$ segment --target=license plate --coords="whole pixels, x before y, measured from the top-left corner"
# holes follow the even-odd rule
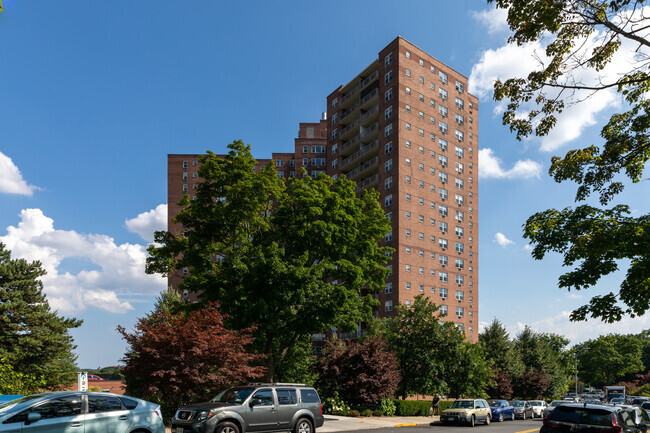
[[[456,418],[455,416],[451,416],[450,415],[449,420],[453,421],[457,419]]]
[[[173,433],[184,433],[184,428],[182,427],[176,427]]]

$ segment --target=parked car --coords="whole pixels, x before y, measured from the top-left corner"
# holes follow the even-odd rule
[[[645,401],[647,402],[644,402],[640,405],[641,409],[645,410],[649,415],[650,413],[650,401]]]
[[[110,393],[64,391],[62,392],[51,392],[31,395],[0,404],[0,432],[41,432],[54,433],[111,431],[117,433],[145,432],[156,433],[165,433],[160,406],[143,400]]]
[[[105,379],[100,377],[96,375],[90,374],[88,376],[88,381],[105,381]]]
[[[506,400],[496,400],[492,399],[488,401],[491,412],[491,421],[497,421],[501,422],[507,419],[514,420],[514,407]]]
[[[545,408],[548,406],[545,400],[531,400],[529,402],[533,410],[533,418],[538,417],[543,417]]]
[[[473,427],[478,422],[484,422],[487,426],[490,422],[491,418],[491,410],[486,400],[482,399],[460,399],[454,401],[449,408],[443,411],[440,417],[440,421],[444,424],[465,423]]]
[[[609,403],[615,405],[619,405],[626,404],[625,399],[624,397],[615,397],[610,400]]]
[[[554,409],[557,406],[561,404],[566,404],[567,402],[568,401],[560,400],[554,400],[545,408],[544,413],[544,417],[548,416]]]
[[[641,423],[645,423],[650,425],[650,417],[646,411],[637,406],[631,405],[618,405],[619,407],[623,407],[633,413],[636,425],[640,425]]]
[[[650,397],[639,396],[635,396],[632,400],[631,404],[634,405],[639,405],[639,407],[642,403],[650,401]]]
[[[647,425],[643,422],[636,424],[634,413],[628,409],[620,406],[579,404],[569,403],[557,406],[544,421],[539,433],[590,432],[607,432],[628,433],[647,432]]]
[[[584,398],[584,403],[591,404],[600,404],[602,403],[600,399],[593,397],[587,397],[589,398]]]
[[[297,433],[314,433],[315,429],[323,425],[322,405],[316,389],[303,384],[256,383],[243,386],[232,387],[224,391],[208,402],[198,403],[182,407],[176,413],[172,419],[172,433],[243,433],[257,431],[271,432],[276,431],[293,431]]]
[[[525,420],[527,418],[533,418],[534,414],[533,409],[529,402],[525,401],[513,401],[512,403],[514,407],[514,412],[515,418],[521,418]]]

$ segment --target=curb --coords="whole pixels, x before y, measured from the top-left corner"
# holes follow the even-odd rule
[[[405,423],[401,424],[397,424],[393,426],[395,427],[409,427],[416,426],[419,424],[415,423]]]

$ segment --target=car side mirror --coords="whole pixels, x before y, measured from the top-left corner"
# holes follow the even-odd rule
[[[37,421],[41,419],[41,414],[37,412],[31,412],[27,414],[27,418],[25,424],[30,424]]]
[[[257,406],[255,405],[260,405],[262,402],[262,400],[260,399],[252,399],[249,404],[250,407]]]

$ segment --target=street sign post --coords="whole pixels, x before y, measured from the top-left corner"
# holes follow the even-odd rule
[[[78,372],[78,391],[87,391],[88,389],[88,376],[87,372]]]

